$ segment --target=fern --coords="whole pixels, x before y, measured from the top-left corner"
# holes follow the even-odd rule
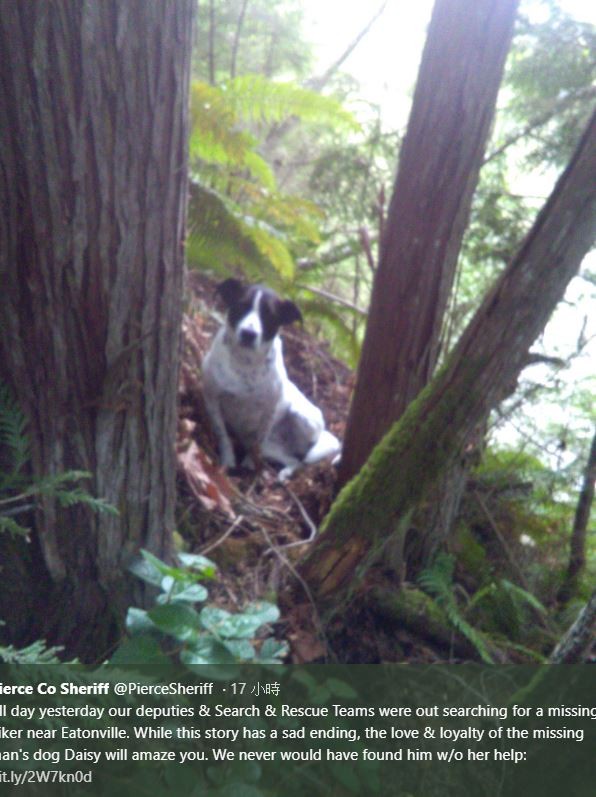
[[[350,325],[346,320],[346,316],[353,314],[350,308],[343,308],[340,313],[330,302],[319,299],[313,299],[303,294],[300,299],[300,306],[315,320],[322,321],[325,328],[325,336],[334,343],[334,350],[338,351],[349,364],[354,365],[358,362],[360,351],[360,345]]]
[[[494,663],[483,635],[466,621],[458,607],[454,592],[453,578],[455,563],[455,557],[445,553],[439,553],[430,567],[421,572],[418,579],[420,586],[435,599],[438,606],[442,608],[453,628],[467,638],[477,651],[483,661],[490,664]]]
[[[6,514],[0,514],[0,533],[5,532],[10,533],[13,537],[20,536],[27,538],[30,532],[30,529],[20,524],[11,517]]]
[[[57,664],[61,662],[57,654],[61,651],[61,647],[48,647],[44,640],[38,640],[26,647],[21,649],[15,649],[14,646],[4,646],[0,645],[0,661],[7,664]]]
[[[359,126],[352,115],[335,99],[301,87],[294,83],[272,81],[261,75],[247,74],[228,81],[222,89],[226,95],[229,105],[244,122],[263,123],[271,124],[281,122],[291,117],[296,117],[302,121],[324,125],[336,129],[358,130]]]
[[[233,264],[240,267],[250,277],[256,277],[260,279],[274,277],[276,272],[272,264],[260,248],[251,229],[243,219],[239,209],[229,200],[217,192],[195,181],[192,185],[189,212],[189,231],[187,245],[187,258],[190,265],[211,270],[227,270]]]
[[[527,610],[529,606],[536,612],[544,616],[548,613],[542,603],[533,595],[526,590],[505,579],[499,579],[488,584],[477,591],[468,605],[468,611],[476,610],[474,615],[485,630],[491,632],[496,631],[505,635],[510,639],[521,639],[525,628],[527,628],[529,617]]]
[[[15,517],[33,509],[34,505],[30,500],[40,496],[54,498],[61,506],[68,507],[78,504],[83,504],[98,512],[118,514],[117,509],[103,499],[92,496],[80,486],[79,481],[92,477],[88,471],[72,470],[39,478],[34,478],[21,472],[30,459],[30,446],[26,431],[26,420],[7,386],[0,382],[0,450],[4,455],[3,470],[0,474],[0,532],[6,532],[16,536],[28,537],[30,529],[16,521]]]
[[[248,278],[265,279],[271,282],[294,280],[294,256],[308,253],[320,242],[319,223],[323,214],[315,204],[294,196],[283,195],[277,189],[274,173],[259,151],[259,142],[254,133],[258,124],[271,125],[292,117],[330,127],[357,127],[354,119],[337,101],[289,83],[278,83],[257,75],[237,77],[219,88],[196,80],[191,87],[191,121],[190,154],[193,177],[189,214],[188,259],[191,265],[227,273],[239,267]]]
[[[17,474],[29,458],[29,442],[25,433],[26,425],[26,420],[7,385],[0,382],[0,444],[7,447],[11,461],[11,474]]]
[[[221,89],[196,81],[191,88],[191,134],[189,142],[189,152],[191,160],[199,159],[207,163],[217,164],[245,169],[262,185],[270,189],[275,188],[275,179],[269,165],[256,151],[257,141],[252,135],[239,129],[237,116],[226,95]]]

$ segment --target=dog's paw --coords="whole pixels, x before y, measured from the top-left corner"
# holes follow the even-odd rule
[[[277,481],[281,483],[285,483],[293,476],[297,469],[297,466],[285,466],[277,475]]]
[[[220,461],[222,466],[225,470],[230,470],[236,468],[236,458],[232,448],[223,450],[220,457]]]
[[[241,466],[244,469],[253,471],[258,470],[254,460],[253,456],[247,455],[242,459]]]

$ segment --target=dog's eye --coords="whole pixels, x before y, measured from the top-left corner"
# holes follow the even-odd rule
[[[234,327],[252,310],[252,302],[245,300],[230,308],[229,315],[229,322]]]
[[[261,316],[263,327],[263,336],[265,340],[270,340],[274,338],[278,331],[280,326],[280,320],[277,311],[277,304],[274,304],[267,296],[267,301],[262,302],[261,307]]]

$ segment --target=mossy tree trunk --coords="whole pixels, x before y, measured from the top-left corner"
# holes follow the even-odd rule
[[[431,378],[437,362],[443,317],[452,288],[456,265],[487,140],[513,28],[518,0],[436,0],[421,64],[406,135],[400,150],[399,167],[387,218],[355,388],[348,420],[339,477],[341,485],[358,472],[374,447]]]
[[[101,656],[113,640],[134,587],[124,570],[141,546],[166,555],[173,526],[175,491],[174,442],[187,182],[187,104],[194,0],[63,0],[59,2],[3,3],[0,19],[0,49],[4,63],[0,78],[0,283],[0,377],[11,386],[29,421],[33,471],[38,477],[78,468],[94,474],[88,490],[119,508],[118,518],[77,508],[61,509],[48,500],[37,515],[32,545],[23,546],[1,538],[3,566],[0,611],[13,640],[21,642],[43,636],[84,657]]]
[[[338,609],[360,584],[372,562],[393,534],[404,535],[410,514],[452,462],[462,454],[466,439],[516,380],[526,360],[528,350],[545,325],[593,241],[596,218],[596,113],[592,118],[567,169],[563,173],[519,251],[493,287],[444,366],[374,450],[359,474],[341,490],[301,571],[322,608]]]

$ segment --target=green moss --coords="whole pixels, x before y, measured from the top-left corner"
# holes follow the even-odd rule
[[[473,387],[480,363],[466,363],[465,372],[452,381],[445,367],[422,392],[374,450],[361,471],[342,489],[323,524],[321,536],[311,555],[319,557],[321,550],[340,549],[351,535],[365,537],[368,552],[359,565],[360,577],[392,534],[404,534],[407,526],[402,521],[421,500],[440,472],[458,452],[462,428],[466,425],[469,413],[475,402]]]
[[[456,534],[457,557],[459,565],[470,575],[476,584],[485,584],[491,578],[492,570],[485,548],[474,535],[469,527],[465,523],[460,523],[457,529]]]

